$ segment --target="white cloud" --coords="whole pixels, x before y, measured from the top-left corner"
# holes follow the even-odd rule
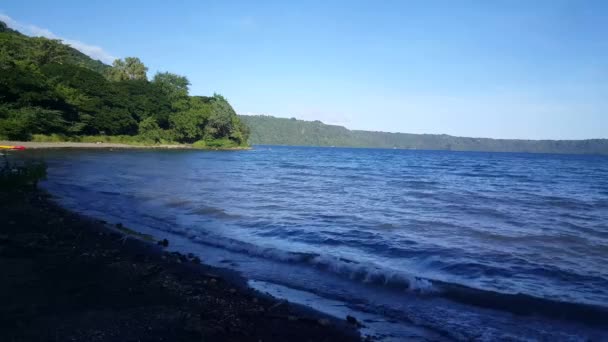
[[[96,59],[109,64],[117,58],[107,52],[102,48],[94,45],[90,45],[79,41],[60,37],[51,32],[50,30],[33,25],[28,24],[24,24],[15,20],[7,15],[0,13],[0,20],[6,23],[11,28],[30,36],[39,36],[51,39],[60,39],[60,40],[94,59]]]

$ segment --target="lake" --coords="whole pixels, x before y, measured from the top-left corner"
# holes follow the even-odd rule
[[[199,254],[205,263],[238,270],[258,289],[338,315],[351,314],[363,321],[368,333],[389,339],[538,339],[563,340],[608,339],[608,157],[596,156],[298,147],[256,146],[252,151],[41,151],[49,166],[49,178],[43,185],[65,207],[111,222],[122,222],[125,226],[171,240],[171,248]]]

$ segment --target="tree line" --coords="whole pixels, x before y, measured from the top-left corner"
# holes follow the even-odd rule
[[[203,146],[242,146],[247,144],[249,131],[226,99],[217,93],[212,96],[189,96],[189,82],[187,77],[168,72],[159,72],[149,81],[147,77],[147,67],[136,57],[118,59],[110,66],[94,60],[58,40],[23,35],[0,22],[0,139],[19,140],[28,140],[37,135],[53,135],[67,138],[92,135],[119,136],[131,136],[142,141],[157,143],[197,143]]]
[[[323,146],[358,147],[434,150],[469,151],[548,153],[593,154],[603,154],[608,155],[608,139],[570,140],[524,140],[459,137],[442,134],[417,134],[378,132],[358,130],[350,130],[341,126],[325,124],[319,121],[307,121],[261,115],[249,116],[241,115],[241,119],[251,128],[250,144],[269,145]]]

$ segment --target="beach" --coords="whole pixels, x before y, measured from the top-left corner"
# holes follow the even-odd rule
[[[356,341],[360,339],[356,319],[336,319],[253,291],[246,286],[246,281],[233,271],[205,266],[205,261],[194,256],[167,252],[164,247],[172,241],[156,241],[152,236],[136,233],[117,222],[105,222],[78,215],[57,206],[46,192],[38,190],[4,191],[0,192],[0,212],[3,228],[0,232],[0,266],[3,271],[3,280],[0,284],[0,340],[9,341],[211,341],[269,341],[280,340],[303,341]]]
[[[90,149],[192,149],[193,147],[187,144],[169,144],[147,145],[134,145],[130,144],[108,143],[102,142],[96,143],[74,142],[42,142],[20,141],[0,141],[0,145],[5,145],[22,146],[28,149],[50,149],[67,148]]]
[[[127,144],[100,142],[96,143],[82,142],[44,142],[22,141],[0,141],[0,145],[17,146],[22,146],[26,149],[36,150],[55,149],[147,149],[170,150],[188,150],[192,149],[207,150],[249,150],[251,147],[195,147],[191,144],[155,144],[151,145],[141,144]]]

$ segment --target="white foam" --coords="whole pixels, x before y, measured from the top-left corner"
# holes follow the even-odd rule
[[[287,251],[271,246],[264,246],[239,240],[229,237],[216,235],[208,232],[204,233],[192,228],[181,228],[175,225],[170,231],[185,236],[194,241],[231,251],[287,263],[307,264],[313,267],[357,281],[365,283],[401,288],[420,293],[433,293],[438,291],[431,281],[403,271],[393,269],[367,261],[361,261],[351,260],[338,255],[333,255],[326,253],[321,254],[316,251],[305,252],[301,250],[293,251]],[[243,237],[255,242],[254,236],[249,236],[241,231]]]

